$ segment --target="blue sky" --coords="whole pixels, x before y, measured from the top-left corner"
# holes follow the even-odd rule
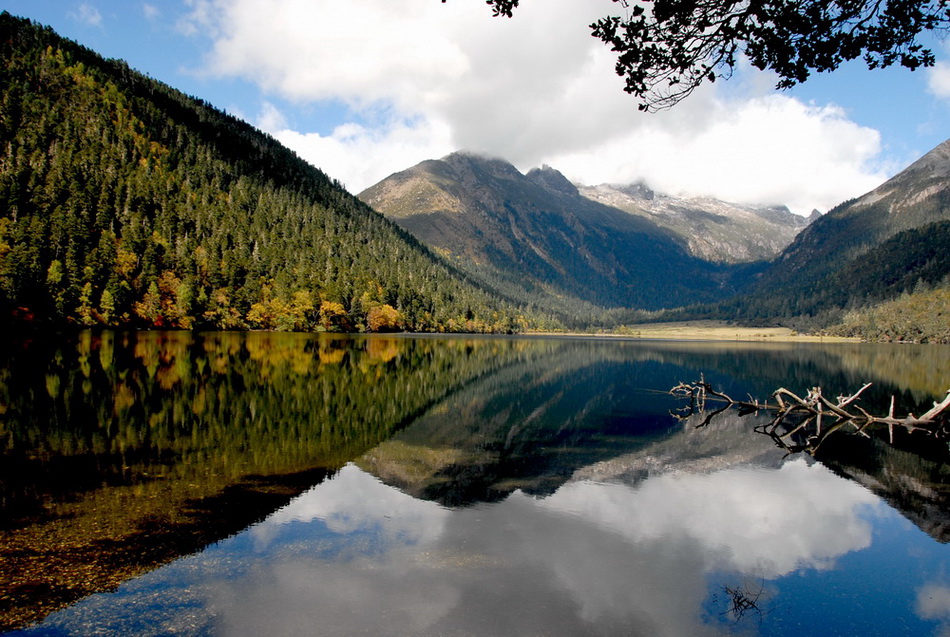
[[[745,68],[731,80],[703,88],[669,112],[641,114],[613,71],[612,53],[588,34],[587,23],[617,10],[611,0],[524,0],[512,20],[492,18],[482,0],[269,0],[0,0],[0,8],[38,21],[108,57],[124,58],[131,66],[263,128],[355,192],[420,161],[463,149],[508,159],[523,171],[545,163],[586,184],[644,181],[663,193],[716,197],[737,202],[787,205],[803,215],[865,193],[950,136],[950,46],[934,40],[938,67],[912,73],[901,69],[868,72],[859,63],[812,79],[790,91],[776,93],[772,76]]]

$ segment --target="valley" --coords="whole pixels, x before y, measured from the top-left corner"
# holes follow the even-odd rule
[[[354,196],[338,182],[252,126],[30,22],[2,14],[0,122],[0,318],[4,323],[62,328],[205,329],[355,332],[454,332],[623,331],[625,326],[662,321],[708,320],[881,340],[944,342],[949,338],[943,313],[909,308],[943,307],[950,285],[950,145],[947,141],[873,191],[806,220],[779,206],[740,205],[707,198],[681,198],[654,191],[645,183],[577,185],[548,165],[522,173],[507,161],[460,151],[404,169]]]

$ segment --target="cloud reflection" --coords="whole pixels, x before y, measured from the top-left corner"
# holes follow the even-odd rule
[[[917,591],[916,610],[919,617],[929,620],[935,620],[941,622],[938,634],[942,637],[950,637],[950,587],[932,583],[924,586]]]
[[[654,477],[637,486],[583,482],[569,483],[548,499],[535,499],[518,492],[500,504],[450,511],[430,502],[417,501],[350,465],[249,532],[266,557],[247,571],[254,574],[213,585],[213,604],[228,634],[507,634],[616,634],[689,635],[715,634],[717,629],[704,623],[702,615],[709,573],[728,571],[766,580],[803,568],[826,568],[840,555],[869,546],[872,527],[862,516],[877,500],[871,493],[817,465],[795,459],[776,470],[732,469],[706,474],[673,474]],[[298,525],[309,524],[340,534],[357,534],[373,528],[384,541],[375,550],[335,557],[300,546],[308,541]]]
[[[416,499],[384,484],[377,478],[360,470],[354,465],[347,465],[333,478],[305,493],[249,531],[259,548],[264,547],[280,534],[280,526],[295,522],[321,521],[334,533],[345,534],[372,529],[378,530],[389,542],[410,544],[430,543],[442,535],[444,525],[450,513],[437,504]]]
[[[872,526],[859,515],[862,509],[878,501],[874,495],[859,485],[839,478],[823,466],[797,459],[786,463],[778,470],[754,469],[733,469],[707,474],[671,474],[654,477],[635,490],[621,484],[571,483],[537,505],[577,515],[620,534],[635,544],[658,540],[702,546],[708,568],[731,569],[745,574],[774,578],[800,568],[825,568],[838,556],[870,546]]]

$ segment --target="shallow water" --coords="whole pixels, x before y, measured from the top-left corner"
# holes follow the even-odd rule
[[[913,435],[830,435],[815,454],[789,454],[755,429],[770,417],[723,412],[702,428],[702,414],[679,420],[670,414],[685,405],[664,392],[679,382],[704,378],[733,396],[765,398],[780,385],[799,392],[819,383],[827,395],[849,393],[871,380],[863,406],[881,412],[895,394],[898,414],[922,411],[950,385],[950,349],[931,346],[678,343],[586,339],[354,337],[264,334],[86,333],[73,342],[20,342],[0,367],[3,510],[0,534],[0,604],[5,628],[26,634],[387,635],[470,635],[937,634],[950,629],[950,513],[946,443]]]

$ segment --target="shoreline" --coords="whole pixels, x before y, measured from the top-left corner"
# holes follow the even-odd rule
[[[827,336],[807,334],[801,334],[790,328],[780,327],[747,327],[730,325],[723,321],[714,321],[710,320],[628,325],[623,327],[622,331],[586,332],[527,332],[526,335],[547,336],[556,336],[595,337],[655,340],[728,341],[740,342],[827,343],[862,343],[861,339],[854,337]]]

